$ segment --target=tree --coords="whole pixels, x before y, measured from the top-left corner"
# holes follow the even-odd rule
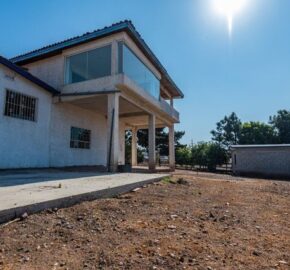
[[[239,144],[273,144],[277,143],[278,139],[277,132],[276,132],[274,127],[268,124],[263,123],[259,122],[247,122],[242,124],[239,141]]]
[[[182,147],[178,147],[175,152],[175,156],[176,164],[183,165],[192,165],[192,155],[190,147],[186,146]]]
[[[156,147],[159,151],[160,155],[169,155],[168,140],[168,132],[165,131],[164,128],[160,128],[156,129]],[[138,137],[137,156],[138,163],[143,161],[143,156],[144,152],[148,151],[148,130],[146,129],[140,129],[142,130],[138,130],[137,137]],[[126,131],[125,136],[125,159],[127,164],[131,163],[131,148],[132,132],[130,131]],[[175,146],[176,150],[180,148],[186,147],[186,145],[181,144],[180,141],[184,135],[186,133],[183,131],[175,131]]]
[[[269,123],[274,127],[278,134],[278,139],[279,137],[278,143],[289,144],[290,142],[290,111],[288,110],[279,110],[277,113],[277,115],[271,116],[270,115]]]
[[[218,165],[222,165],[228,162],[228,158],[229,159],[227,151],[217,143],[209,143],[208,145],[206,155],[207,153],[207,167],[209,171],[215,171],[217,166]]]
[[[207,147],[208,143],[204,142],[200,142],[192,146],[192,155],[193,165],[206,166],[207,166]]]
[[[238,144],[241,128],[241,121],[234,112],[227,116],[226,116],[220,121],[216,124],[216,130],[212,130],[211,132],[212,136],[212,140],[218,143],[227,149],[230,145],[234,145]]]
[[[211,171],[212,171],[216,170],[216,166],[224,164],[228,161],[228,157],[227,152],[219,143],[207,142],[200,142],[198,143],[192,147],[192,156],[193,164],[205,167],[209,168],[207,169]]]
[[[168,140],[168,132],[166,132],[164,128],[159,128],[157,129],[156,130],[156,149],[159,149],[160,153],[160,155],[169,155]],[[148,149],[148,130],[146,129],[138,130],[138,144],[142,147]],[[184,131],[175,131],[175,148],[183,147],[186,145],[182,145],[180,142],[185,133]]]
[[[125,133],[125,163],[127,164],[131,164],[131,155],[132,147],[131,149],[132,139],[132,132],[129,130],[128,129]],[[137,149],[137,162],[139,163],[143,162],[145,149],[141,147],[138,144]]]

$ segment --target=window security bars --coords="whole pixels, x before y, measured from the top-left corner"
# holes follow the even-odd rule
[[[37,99],[14,91],[8,90],[6,90],[6,95],[5,108],[4,115],[6,116],[32,121],[36,121],[36,109]]]

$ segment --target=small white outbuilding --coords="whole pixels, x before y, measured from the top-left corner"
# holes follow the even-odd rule
[[[272,178],[290,178],[290,144],[278,144],[276,145],[235,145],[231,146],[232,158],[232,170],[235,175],[243,175],[262,176]]]

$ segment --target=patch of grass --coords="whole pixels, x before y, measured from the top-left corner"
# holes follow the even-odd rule
[[[161,181],[162,183],[166,183],[167,184],[172,182],[172,181],[171,177],[168,176],[164,177]]]

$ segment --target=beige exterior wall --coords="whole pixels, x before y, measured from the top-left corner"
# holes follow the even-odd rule
[[[28,64],[23,66],[29,69],[29,72],[56,88],[61,90],[65,85],[65,61],[66,57],[87,51],[91,50],[111,44],[115,41],[122,41],[126,43],[151,70],[160,80],[161,74],[157,70],[134,43],[126,33],[119,33],[100,39],[96,41],[92,41],[63,51],[62,54],[51,57]],[[118,63],[117,59],[112,59],[112,63],[116,64]],[[118,57],[118,53],[111,53],[115,58]]]

